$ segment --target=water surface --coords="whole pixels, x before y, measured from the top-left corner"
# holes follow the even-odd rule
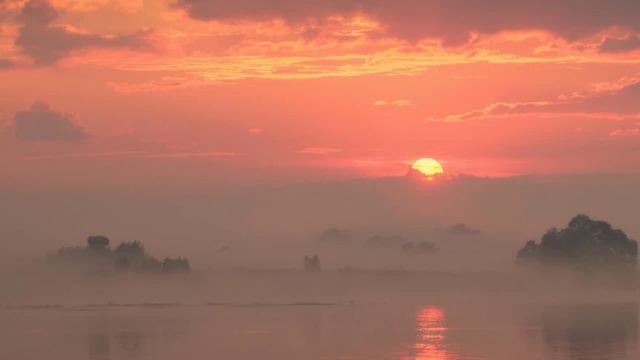
[[[532,305],[462,301],[449,303],[419,304],[367,303],[297,303],[265,304],[151,305],[13,306],[0,309],[0,359],[114,359],[253,359],[271,360],[326,359],[418,359],[425,360],[492,359],[503,360],[556,359],[560,360],[585,359],[622,360],[640,358],[638,347],[638,306],[634,303],[549,303]]]

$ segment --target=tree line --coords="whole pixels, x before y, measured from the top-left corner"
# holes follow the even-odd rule
[[[167,257],[163,260],[159,260],[147,253],[143,244],[137,241],[121,243],[112,250],[110,243],[110,239],[105,236],[88,236],[85,246],[63,247],[47,256],[47,262],[54,265],[83,269],[92,272],[109,272],[113,271],[159,273],[165,274],[176,273],[188,273],[191,269],[188,259],[180,257],[174,258]]]

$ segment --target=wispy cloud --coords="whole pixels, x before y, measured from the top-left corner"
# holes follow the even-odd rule
[[[611,136],[615,137],[640,136],[640,124],[637,124],[637,126],[632,128],[622,129],[617,129],[611,132],[610,135]]]
[[[180,159],[203,158],[223,158],[241,156],[243,153],[235,152],[222,152],[218,151],[204,152],[153,152],[138,150],[126,150],[124,151],[87,152],[34,155],[20,157],[20,159],[27,160],[43,160],[50,159],[73,158],[100,158],[123,157],[146,159]]]
[[[175,159],[198,158],[219,158],[241,156],[243,153],[235,152],[227,152],[214,151],[210,152],[185,152],[169,153],[165,153],[145,154],[140,157],[147,158],[156,158]]]
[[[413,105],[413,101],[404,99],[399,99],[397,100],[393,100],[389,101],[385,100],[377,100],[373,102],[373,105],[379,107],[396,107],[400,108],[409,107]]]
[[[561,96],[554,100],[550,100],[526,102],[500,102],[491,104],[483,108],[462,113],[449,115],[439,119],[429,119],[428,122],[438,122],[453,123],[457,122],[523,115],[532,115],[541,117],[562,115],[569,116],[581,116],[587,118],[599,118],[609,120],[633,119],[640,116],[640,80],[635,79],[632,83],[626,79],[608,84],[597,84],[590,93],[580,94],[572,94],[568,96]]]
[[[342,152],[342,150],[341,149],[326,147],[307,147],[296,151],[297,153],[311,155],[327,155],[334,154]]]

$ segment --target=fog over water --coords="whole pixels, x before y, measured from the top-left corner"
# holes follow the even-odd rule
[[[0,360],[640,360],[640,274],[638,266],[640,231],[640,0],[0,0]]]
[[[511,265],[514,253],[526,240],[538,240],[547,229],[563,225],[576,214],[583,213],[607,221],[624,230],[634,239],[640,236],[640,225],[636,215],[640,206],[640,175],[572,175],[568,176],[528,176],[509,178],[479,178],[464,176],[426,186],[407,177],[399,177],[333,182],[323,182],[226,188],[214,187],[149,187],[145,189],[123,187],[71,188],[7,188],[0,190],[0,201],[2,237],[10,244],[0,256],[5,260],[31,259],[62,246],[82,244],[88,235],[106,235],[115,242],[140,241],[160,256],[177,255],[189,257],[198,268],[235,267],[298,268],[305,252],[327,252],[322,261],[332,268],[348,266],[380,268],[438,268],[449,270],[480,270]],[[400,236],[409,241],[431,240],[442,247],[440,255],[428,261],[386,252],[381,255],[362,249],[362,244],[375,235],[387,237]],[[326,230],[334,227],[348,231],[352,240],[345,246],[320,246],[317,240]],[[481,232],[478,236],[449,231],[456,223]],[[431,267],[426,263],[439,263]]]
[[[426,187],[408,177],[229,189],[177,188],[14,189],[1,191],[3,245],[0,288],[0,358],[13,359],[373,359],[561,359],[638,359],[638,299],[637,276],[629,283],[556,268],[537,270],[516,265],[516,255],[527,240],[539,240],[550,227],[564,228],[572,217],[582,212],[624,230],[631,239],[640,236],[638,176],[588,175],[491,179],[460,177]],[[141,241],[147,254],[161,260],[167,257],[187,257],[192,268],[189,273],[162,273],[126,271],[88,271],[49,263],[62,245],[82,254],[88,235],[108,235],[110,250],[97,259],[110,259],[122,242]],[[304,268],[304,257],[318,254],[318,264]]]

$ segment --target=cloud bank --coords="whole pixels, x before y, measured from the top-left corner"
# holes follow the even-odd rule
[[[518,1],[508,0],[467,1],[461,0],[275,0],[267,2],[260,0],[238,0],[234,1],[212,0],[177,0],[175,6],[183,9],[193,18],[203,20],[259,20],[280,19],[289,23],[320,22],[332,16],[346,16],[363,15],[374,19],[381,23],[390,35],[409,40],[418,40],[424,38],[440,38],[445,44],[454,45],[467,41],[473,33],[491,34],[512,30],[544,30],[569,40],[576,40],[615,26],[635,31],[640,30],[640,2],[633,0],[612,0],[608,1],[592,0],[542,0],[538,1],[522,0]]]

